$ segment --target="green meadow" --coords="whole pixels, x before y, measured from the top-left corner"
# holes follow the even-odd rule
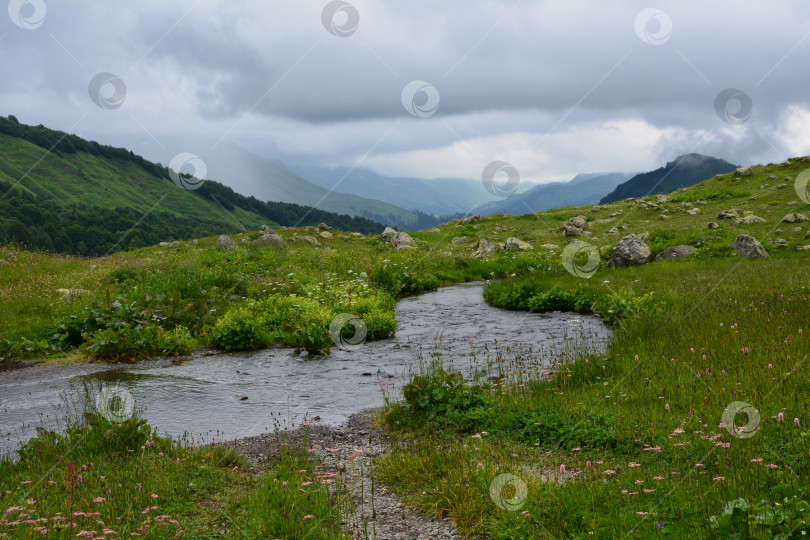
[[[520,352],[511,351],[504,360],[507,375],[501,380],[464,380],[438,358],[403,388],[404,400],[390,404],[377,418],[392,439],[387,453],[376,462],[378,478],[423,513],[452,518],[467,538],[578,538],[649,537],[800,538],[809,529],[808,359],[810,326],[808,222],[782,222],[791,212],[810,214],[810,206],[798,197],[792,181],[810,166],[808,157],[752,168],[749,174],[728,173],[668,195],[517,216],[493,216],[412,233],[416,248],[398,251],[378,238],[313,227],[276,229],[288,246],[282,249],[251,247],[257,233],[231,235],[237,249],[218,251],[215,237],[126,251],[104,258],[65,257],[7,246],[0,250],[0,356],[7,360],[134,362],[206,348],[245,350],[282,344],[312,352],[311,362],[333,345],[328,326],[337,315],[350,312],[364,321],[370,339],[382,339],[396,332],[395,300],[452,283],[486,279],[485,301],[506,309],[541,311],[569,310],[598,315],[614,327],[614,337],[603,355],[574,351],[543,378],[525,371]],[[341,517],[352,505],[315,479],[308,486],[284,491],[314,472],[305,448],[289,449],[265,474],[253,475],[251,464],[222,444],[198,448],[155,437],[141,419],[110,422],[88,405],[67,422],[63,433],[42,432],[15,457],[0,461],[0,536],[105,536],[105,527],[120,535],[210,537],[339,538]],[[644,234],[653,256],[672,246],[688,244],[696,248],[687,258],[624,268],[607,267],[613,246],[629,233]],[[582,259],[562,260],[568,240],[559,227],[578,214],[590,223],[578,239],[595,247],[599,265],[577,277],[565,267],[586,265]],[[770,256],[761,260],[741,258],[729,244],[741,233],[758,239]],[[532,246],[475,255],[479,241],[502,242],[513,237]],[[748,224],[718,218],[721,211],[732,210],[764,220]]]

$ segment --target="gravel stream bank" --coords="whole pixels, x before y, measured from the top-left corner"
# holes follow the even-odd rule
[[[349,420],[338,428],[314,425],[283,433],[282,440],[291,446],[312,448],[322,464],[324,472],[341,473],[343,488],[351,491],[355,506],[353,515],[344,516],[346,533],[357,539],[400,540],[460,539],[451,520],[428,518],[405,506],[395,494],[375,478],[373,504],[371,491],[373,470],[372,459],[385,453],[387,447],[386,434],[371,422],[372,412],[362,412],[351,416]],[[263,472],[277,454],[278,444],[274,433],[236,440],[232,443]]]

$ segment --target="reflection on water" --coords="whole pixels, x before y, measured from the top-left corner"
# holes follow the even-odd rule
[[[513,351],[539,365],[547,365],[571,346],[603,349],[611,331],[598,319],[569,313],[537,314],[499,310],[484,303],[480,284],[467,284],[443,288],[438,291],[398,301],[396,312],[399,328],[394,339],[366,343],[352,351],[333,350],[332,354],[321,357],[296,356],[290,348],[277,348],[247,353],[201,353],[181,361],[166,359],[123,366],[91,365],[34,367],[1,374],[0,389],[0,449],[10,449],[34,434],[36,425],[54,426],[65,410],[59,395],[76,396],[84,383],[117,385],[131,392],[141,413],[157,431],[177,437],[187,433],[197,442],[218,438],[231,439],[272,431],[276,422],[314,420],[338,426],[353,413],[383,405],[382,387],[394,399],[411,372],[419,370],[417,355],[427,357],[440,346],[444,359],[452,358],[455,366],[464,370],[493,361],[497,350],[504,354]]]

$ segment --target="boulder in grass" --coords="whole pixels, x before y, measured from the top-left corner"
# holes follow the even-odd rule
[[[731,245],[737,252],[739,254],[747,258],[762,259],[769,257],[766,251],[759,241],[748,235],[739,235]]]
[[[763,223],[767,221],[760,217],[756,216],[752,214],[750,214],[743,217],[734,219],[734,223],[739,224],[749,225],[759,223]]]
[[[226,235],[220,235],[216,243],[216,249],[222,251],[231,251],[237,249],[236,245],[230,237]]]
[[[631,234],[621,239],[613,249],[610,260],[608,262],[608,266],[625,267],[633,265],[645,264],[649,262],[651,258],[651,250],[640,237],[634,234]]]
[[[808,221],[807,216],[799,212],[793,212],[783,217],[782,221],[786,223],[799,223]]]
[[[740,217],[737,211],[733,210],[724,210],[719,213],[718,218],[719,219],[736,219]]]
[[[506,241],[499,245],[499,249],[504,250],[515,250],[526,251],[534,249],[529,243],[514,237],[506,238]]]
[[[667,248],[655,257],[655,261],[660,261],[681,259],[689,256],[693,252],[695,248],[689,245],[679,245]]]
[[[495,244],[485,239],[481,239],[478,243],[475,251],[472,256],[474,258],[480,259],[485,257],[489,254],[493,252],[496,248]]]
[[[389,227],[386,227],[380,236],[379,239],[392,245],[398,250],[411,249],[415,249],[416,245],[415,241],[405,232],[396,230]]]
[[[282,237],[276,234],[263,234],[253,241],[252,246],[258,248],[265,248],[270,247],[278,249],[282,249],[286,247],[286,244],[282,238]]]
[[[475,215],[466,217],[461,220],[460,224],[462,225],[466,225],[475,222],[479,221],[483,218],[482,217],[479,213]]]

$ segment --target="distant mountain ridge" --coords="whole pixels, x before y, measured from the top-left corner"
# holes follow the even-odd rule
[[[207,180],[195,190],[184,189],[173,183],[167,169],[158,164],[150,162],[128,150],[104,145],[45,127],[20,124],[13,116],[0,117],[0,242],[18,242],[34,248],[80,255],[104,255],[129,247],[142,247],[164,241],[181,240],[218,234],[242,232],[262,225],[314,225],[323,222],[334,228],[369,233],[379,232],[383,225],[364,218],[337,214],[295,204],[263,201],[242,195],[215,181]]]
[[[322,187],[386,202],[407,209],[438,215],[457,214],[466,214],[481,205],[497,198],[486,190],[480,179],[450,178],[440,178],[428,180],[413,178],[384,176],[364,167],[351,168],[347,167],[330,168],[314,165],[284,162],[284,167]]]
[[[730,172],[738,166],[721,159],[694,153],[690,153],[678,157],[664,166],[653,171],[638,174],[618,186],[611,192],[600,200],[601,204],[613,202],[633,197],[641,197],[656,194],[669,193],[678,189],[691,186],[720,174]]]
[[[554,208],[591,204],[595,204],[604,196],[621,183],[632,177],[636,173],[584,173],[576,175],[571,181],[549,183],[536,186],[523,193],[514,194],[505,199],[484,204],[475,209],[476,213],[487,215],[504,213],[516,215],[537,212]]]
[[[350,190],[351,182],[335,182],[321,181],[319,185],[275,162],[256,155],[236,145],[229,145],[202,156],[212,177],[224,179],[225,183],[237,191],[260,199],[301,204],[327,211],[363,217],[382,224],[402,229],[414,230],[428,228],[457,217],[455,214],[465,212],[449,212],[454,215],[438,216],[419,208],[407,209],[399,201],[402,191],[398,190],[387,200],[398,200],[397,205],[377,198],[381,194],[379,189],[355,194]]]

